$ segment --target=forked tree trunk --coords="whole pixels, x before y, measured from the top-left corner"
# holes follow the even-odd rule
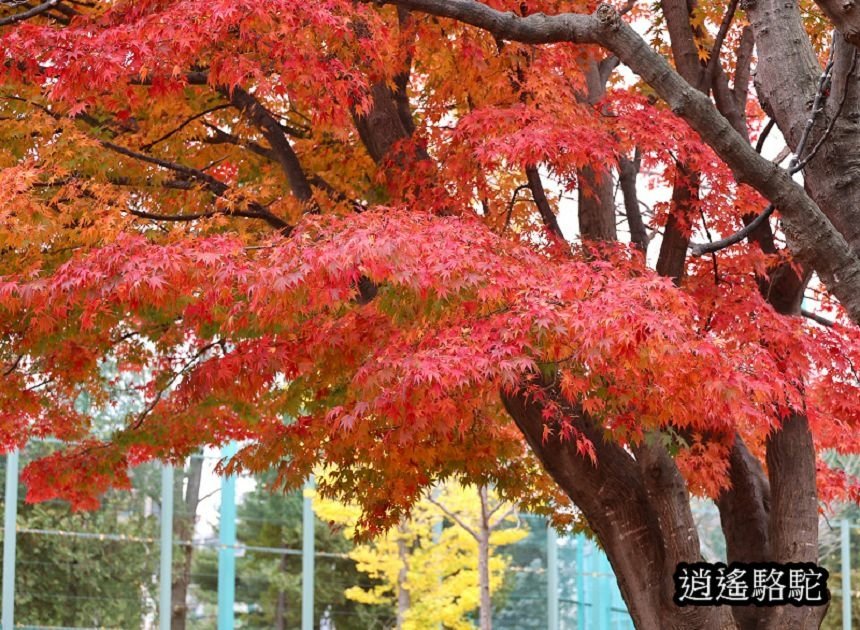
[[[550,475],[582,511],[606,552],[629,612],[637,628],[647,630],[698,630],[738,628],[727,608],[677,607],[672,601],[673,588],[672,573],[676,562],[699,560],[698,536],[694,526],[686,490],[676,474],[677,469],[656,454],[639,462],[627,451],[619,446],[603,442],[601,434],[579,409],[566,407],[571,419],[579,430],[595,443],[598,463],[593,464],[577,452],[575,444],[553,440],[543,441],[543,407],[532,398],[502,393],[504,404]],[[546,388],[552,392],[553,386],[547,382]],[[553,392],[560,403],[559,392]],[[645,475],[639,466],[646,466]]]
[[[520,394],[501,392],[505,406],[550,475],[580,509],[605,550],[634,624],[639,630],[812,630],[818,628],[826,608],[764,607],[678,607],[672,600],[674,589],[672,575],[677,563],[700,561],[699,538],[692,517],[686,483],[665,447],[646,444],[632,451],[604,441],[602,431],[580,408],[567,404],[552,383],[544,383],[548,393],[565,410],[573,425],[595,444],[597,464],[581,457],[573,444],[543,439],[543,408],[537,401]],[[806,417],[795,415],[767,443],[768,476],[740,439],[736,440],[729,463],[731,486],[718,500],[729,560],[817,561],[817,506],[814,451]],[[371,157],[380,164],[395,140],[410,136],[391,91],[375,87],[371,113],[355,122]],[[691,85],[704,92],[710,88],[697,57],[689,16],[691,4],[680,0],[661,0],[672,38],[676,67]],[[614,239],[614,203],[610,197],[611,187],[593,173],[581,171],[581,182],[597,195],[580,197],[580,234],[585,239]],[[778,269],[761,288],[773,306],[782,313],[797,314],[805,280]],[[672,228],[668,238],[679,241],[667,244],[659,266],[665,275],[681,281],[686,257],[686,230]],[[743,115],[731,97],[746,92],[745,84],[729,88],[720,69],[714,73],[718,103],[737,131],[744,132]],[[682,171],[673,196],[674,212],[685,212],[684,219],[689,222],[688,206],[695,200],[698,176]],[[757,39],[767,33],[767,22],[755,14],[777,4],[775,0],[756,0],[749,8]],[[771,233],[756,235],[762,247],[773,247]],[[589,84],[604,78],[598,67],[589,70]],[[793,102],[807,100],[806,81]],[[592,95],[600,91],[601,84],[588,85]],[[788,41],[773,27],[772,37]],[[779,83],[792,91],[792,80]],[[804,65],[802,74],[805,81],[810,70]],[[398,596],[398,613],[403,604]]]

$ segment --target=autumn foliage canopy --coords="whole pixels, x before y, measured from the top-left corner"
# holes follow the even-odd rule
[[[692,108],[669,106],[658,84],[622,69],[606,45],[557,39],[541,46],[421,10],[423,2],[380,4],[342,0],[145,0],[112,2],[60,0],[20,18],[28,5],[0,9],[0,444],[7,450],[46,436],[69,442],[67,449],[25,470],[30,501],[61,497],[88,508],[107,487],[126,485],[128,467],[153,459],[181,460],[201,447],[239,440],[242,447],[230,466],[255,471],[277,468],[281,485],[295,487],[321,461],[333,467],[322,493],[361,501],[364,528],[374,531],[396,522],[434,481],[447,477],[496,486],[505,497],[565,518],[569,497],[542,468],[534,449],[571,448],[593,469],[609,444],[633,454],[648,446],[669,454],[691,493],[716,498],[730,486],[730,454],[738,440],[763,464],[769,439],[788,418],[803,413],[817,451],[860,452],[860,329],[827,288],[839,286],[807,256],[795,259],[780,206],[760,234],[712,254],[691,257],[687,245],[732,234],[766,207],[770,188],[739,172],[721,144],[703,140]],[[703,76],[730,91],[738,138],[757,140],[768,119],[750,85],[750,19],[740,9],[702,0],[686,22]],[[661,57],[672,59],[667,7],[633,2],[615,7]],[[138,411],[108,432],[91,427],[91,406],[111,404],[117,371],[138,373]],[[487,6],[520,16],[593,13],[595,5],[562,0],[492,1]],[[818,500],[856,497],[856,484],[818,459]],[[801,21],[823,69],[831,48],[830,24],[812,7]],[[543,427],[527,446],[515,409],[538,405]],[[774,299],[783,276],[803,285],[789,309]],[[817,320],[800,317],[800,297],[811,276],[803,305]]]

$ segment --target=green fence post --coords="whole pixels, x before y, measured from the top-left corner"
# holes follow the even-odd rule
[[[2,628],[9,630],[14,628],[15,564],[16,558],[16,528],[18,493],[18,478],[19,456],[18,450],[7,452],[5,494],[4,519],[3,561],[2,572]]]
[[[585,565],[584,554],[585,536],[580,533],[576,538],[576,578],[577,600],[577,630],[585,630],[586,613],[585,596]]]
[[[218,611],[217,626],[218,630],[234,630],[234,615],[236,568],[236,479],[234,475],[221,478],[221,494],[219,524],[218,585]],[[236,442],[231,442],[222,449],[222,457],[229,459],[238,451]]]
[[[547,526],[547,626],[548,630],[559,630],[559,578],[558,555],[558,537],[556,531],[548,521]]]
[[[314,562],[315,558],[314,539],[315,520],[312,502],[312,492],[314,488],[314,480],[312,475],[305,484],[303,502],[302,525],[302,591],[301,630],[313,630],[314,622],[314,577],[315,569]]]
[[[841,519],[841,574],[842,578],[841,582],[842,602],[842,626],[843,630],[852,630],[852,598],[851,583],[850,548],[850,521],[847,519]]]
[[[161,473],[161,499],[160,522],[160,565],[159,588],[159,602],[158,613],[160,630],[170,630],[172,606],[171,598],[172,590],[173,511],[174,503],[174,469],[172,465],[163,463]]]

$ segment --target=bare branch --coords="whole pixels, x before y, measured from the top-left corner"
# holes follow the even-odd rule
[[[835,322],[831,320],[821,316],[814,312],[807,309],[801,309],[801,314],[802,316],[812,320],[821,325],[829,328],[835,326]]]
[[[636,182],[640,167],[640,156],[637,148],[632,159],[622,156],[619,160],[619,184],[621,188],[626,218],[632,242],[644,255],[647,251],[649,240],[640,210],[636,186]]]
[[[219,213],[213,211],[211,212],[206,212],[181,215],[165,215],[136,210],[131,209],[129,213],[137,217],[156,221],[177,222],[189,222],[204,218],[209,218],[215,216]]]
[[[812,129],[819,114],[823,111],[830,83],[830,78],[834,60],[833,52],[836,46],[831,46],[829,59],[820,77],[817,91],[813,104],[812,110],[797,147],[797,153],[789,164],[788,173],[792,175],[802,170],[818,150],[828,135],[834,124],[837,116],[834,117],[829,126],[809,155],[801,161],[800,157],[804,151]],[[770,217],[775,208],[773,204],[769,204],[758,216],[736,233],[717,241],[706,243],[691,243],[690,248],[693,256],[699,256],[709,253],[714,253],[738,243],[745,239]],[[759,152],[763,141],[760,137],[755,150]],[[769,124],[773,123],[772,119]]]
[[[181,174],[204,185],[209,190],[218,196],[222,196],[228,189],[228,186],[219,180],[197,169],[174,162],[155,157],[126,148],[108,141],[99,141],[102,146],[116,153],[141,161],[155,165]]]
[[[500,525],[511,515],[516,511],[518,506],[515,504],[511,505],[510,508],[500,515],[498,517],[495,521],[491,523],[490,519],[493,515],[503,504],[499,503],[493,510],[488,513],[487,517],[488,527],[491,531],[495,529]]]
[[[775,209],[773,204],[769,204],[763,211],[741,229],[730,236],[712,242],[704,243],[691,243],[690,248],[693,256],[700,256],[725,249],[744,240],[769,218]]]
[[[736,49],[735,60],[736,58],[734,79],[732,90],[738,109],[742,112],[744,111],[748,97],[749,88],[753,55],[755,44],[753,32],[750,25],[746,25],[742,31],[740,41]]]
[[[220,104],[209,108],[190,117],[184,121],[178,126],[160,137],[159,138],[140,147],[141,151],[148,151],[155,145],[166,140],[183,129],[192,122],[206,115],[233,106],[230,104]]]
[[[4,26],[20,22],[45,13],[49,11],[57,5],[60,0],[48,0],[26,11],[8,16],[0,18],[0,26]]]
[[[278,162],[276,154],[271,148],[264,146],[252,141],[246,141],[234,134],[228,132],[216,126],[204,121],[204,125],[214,133],[214,136],[204,138],[203,142],[214,144],[226,143],[242,147],[273,162]]]
[[[720,63],[719,58],[722,45],[730,27],[736,11],[738,0],[731,0],[727,8],[712,47],[705,72],[706,79],[704,84],[709,87],[713,80],[716,70]]]
[[[502,231],[506,231],[510,224],[513,209],[518,197],[519,193],[525,189],[529,188],[529,184],[524,184],[517,187],[514,191],[509,202],[506,213],[506,219]]]
[[[224,197],[229,188],[226,184],[202,171],[177,163],[147,155],[107,141],[99,141],[102,146],[119,154],[176,172],[194,181],[198,181],[208,190],[217,197]],[[285,235],[292,233],[293,227],[271,212],[260,203],[251,201],[248,205],[249,211],[237,210],[225,211],[224,214],[261,219]],[[175,217],[180,215],[171,215],[172,218],[166,219],[175,221],[184,220]],[[150,215],[143,218],[153,218],[161,215]]]
[[[769,134],[775,126],[775,119],[770,118],[765,126],[762,131],[756,143],[755,149],[757,153],[761,153],[764,144]]]
[[[480,540],[477,533],[457,515],[441,503],[431,496],[428,496],[429,502],[436,506],[447,516],[463,529],[476,540]]]

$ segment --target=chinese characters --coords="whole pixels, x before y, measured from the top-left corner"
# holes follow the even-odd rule
[[[693,605],[759,605],[770,606],[791,604],[797,606],[822,605],[828,602],[830,598],[827,582],[829,575],[827,570],[811,563],[733,563],[728,566],[722,563],[679,563],[673,576],[675,587],[674,602],[680,606]]]

